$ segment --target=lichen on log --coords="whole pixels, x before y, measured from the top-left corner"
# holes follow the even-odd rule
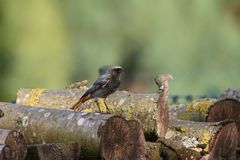
[[[15,128],[24,134],[26,139],[26,144],[34,144],[57,143],[64,143],[75,142],[80,144],[79,153],[84,157],[99,157],[100,149],[100,143],[101,139],[110,143],[115,147],[118,142],[111,139],[109,140],[109,136],[112,130],[108,132],[107,136],[103,136],[102,134],[108,131],[104,129],[110,127],[113,121],[119,129],[127,128],[125,133],[129,136],[126,142],[124,141],[124,137],[121,132],[114,132],[113,139],[116,139],[123,144],[124,147],[129,145],[129,143],[138,144],[138,148],[143,148],[145,140],[139,136],[137,138],[136,135],[141,135],[143,138],[143,134],[137,134],[137,127],[133,129],[133,125],[131,128],[130,122],[127,121],[122,117],[109,114],[99,113],[88,113],[72,111],[43,108],[34,107],[19,105],[8,103],[0,103],[0,107],[7,115],[0,119],[0,128],[4,128],[11,129]],[[130,155],[134,155],[138,149],[131,150],[133,149],[130,146]],[[122,121],[126,121],[127,125],[124,123],[119,123]],[[141,127],[138,127],[140,132],[142,132]],[[131,133],[134,129],[135,134]],[[137,120],[134,122],[138,124]],[[141,143],[138,141],[141,139]],[[139,156],[140,153],[135,156]]]
[[[100,140],[97,134],[99,127],[100,126],[105,123],[107,119],[113,116],[109,114],[91,113],[86,113],[70,111],[62,110],[50,109],[44,108],[32,107],[7,103],[0,103],[0,109],[4,111],[5,116],[0,119],[0,128],[17,129],[24,134],[27,144],[34,144],[55,143],[76,142],[82,144],[81,153],[88,155],[92,155],[96,156],[99,152],[99,146]]]
[[[216,102],[216,99],[204,98],[205,99],[201,99],[195,100],[189,103],[185,104],[176,105],[172,105],[169,110],[169,113],[171,117],[175,117],[182,120],[187,120],[203,122],[206,121],[206,116],[207,118],[210,107]]]
[[[210,154],[210,157],[214,157],[217,155],[214,153],[218,153],[223,156],[232,156],[232,157],[236,156],[238,134],[237,136],[237,128],[235,122],[228,120],[221,122],[212,123],[202,122],[198,122],[179,120],[171,120],[170,123],[169,130],[164,138],[166,138],[164,142],[167,146],[171,146],[178,154],[180,150],[185,148],[194,149],[200,149],[200,151],[205,153]],[[232,134],[228,133],[228,130],[232,131]],[[232,149],[226,149],[230,147]],[[231,139],[231,141],[228,140]]]
[[[145,132],[151,133],[155,131],[155,116],[156,104],[159,95],[156,93],[135,93],[124,91],[117,91],[109,96],[106,101],[111,113],[125,117],[127,119],[136,119],[140,121]],[[40,94],[36,95],[36,97],[32,97],[28,95],[33,95],[32,92],[35,92],[35,89],[19,89],[17,96],[17,104],[27,105],[34,106],[39,106],[49,108],[66,109],[70,108],[74,104],[75,104],[84,92],[84,89],[76,89],[54,90],[45,90]],[[83,112],[93,112],[98,111],[98,107],[93,102],[93,100],[90,100],[82,105]],[[100,102],[100,106],[101,110],[106,109],[104,104]],[[37,103],[28,104],[33,100],[30,99],[37,99]]]

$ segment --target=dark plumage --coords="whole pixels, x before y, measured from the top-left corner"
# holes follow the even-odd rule
[[[93,98],[104,98],[104,102],[106,106],[105,100],[106,97],[111,94],[115,92],[116,90],[120,85],[120,75],[123,70],[123,68],[119,66],[110,66],[106,71],[104,74],[100,75],[98,79],[93,83],[92,87],[87,90],[82,96],[77,103],[76,103],[70,108],[72,109],[76,109],[78,108],[86,101]],[[107,109],[109,110],[107,106],[106,105]]]

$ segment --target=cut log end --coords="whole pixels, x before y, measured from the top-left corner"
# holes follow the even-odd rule
[[[206,120],[208,122],[215,122],[222,121],[228,119],[230,119],[234,121],[238,129],[238,143],[240,146],[240,119],[239,114],[240,116],[240,102],[237,101],[237,100],[226,98],[227,99],[222,99],[218,101],[215,103],[210,107],[208,116]]]
[[[1,154],[0,156],[7,159],[17,159],[22,160],[20,159],[25,159],[27,151],[26,143],[24,138],[23,136],[20,132],[3,129],[0,129],[0,144],[2,144],[1,147]]]
[[[100,133],[101,140],[100,144],[101,152],[100,150],[101,156],[102,158],[107,160],[114,159],[124,159],[124,157],[128,152],[129,148],[128,150],[129,144],[128,146],[129,141],[130,133],[128,124],[126,120],[121,117],[117,116],[114,116],[107,120],[107,121],[104,126],[102,126]]]
[[[210,155],[209,160],[222,159],[229,159],[234,160],[236,159],[238,139],[238,130],[236,124],[233,122],[222,126],[222,128],[221,129],[212,140],[210,144]]]
[[[143,132],[138,122],[134,121],[128,121],[123,118],[119,116],[114,116],[110,118],[109,118],[105,124],[105,125],[101,127],[100,132],[101,141],[100,144],[101,148],[100,149],[101,157],[106,160],[117,159],[124,159],[128,160],[133,159],[131,160],[138,159],[144,156],[144,144],[145,140],[144,139]]]
[[[129,159],[133,160],[138,159],[138,160],[146,158],[145,157],[146,153],[145,144],[145,140],[143,131],[141,126],[138,122],[134,120],[129,120],[131,121],[128,121],[130,128],[130,147],[131,147],[129,155],[130,155]]]

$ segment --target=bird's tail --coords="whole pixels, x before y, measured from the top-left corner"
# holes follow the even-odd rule
[[[87,96],[81,97],[78,102],[77,102],[69,109],[73,109],[74,110],[80,107],[83,103],[91,98],[91,96],[89,95]]]

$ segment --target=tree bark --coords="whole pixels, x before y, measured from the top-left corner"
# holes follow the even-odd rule
[[[201,99],[195,100],[189,103],[185,104],[174,105],[170,106],[169,111],[170,118],[171,117],[175,117],[179,119],[186,120],[194,121],[205,122],[208,115],[209,110],[212,105],[216,102],[216,99],[203,98],[205,99]]]
[[[0,157],[1,157],[0,159],[4,159],[19,160],[24,160],[26,156],[27,150],[26,144],[25,140],[23,136],[20,132],[4,129],[0,129],[0,141],[1,149],[0,153],[1,153]]]
[[[142,124],[145,133],[153,133],[155,130],[155,112],[158,98],[160,94],[148,93],[133,93],[125,91],[117,91],[108,97],[106,102],[111,113],[125,117],[127,119],[138,119]],[[60,90],[53,90],[31,89],[19,89],[17,99],[17,104],[27,105],[32,106],[39,106],[49,108],[67,109],[77,102],[85,90],[78,89]],[[89,100],[83,104],[84,112],[93,112],[98,111],[98,107],[93,103],[93,100]],[[106,109],[104,104],[100,103],[101,110]]]
[[[91,113],[84,113],[71,111],[51,109],[44,108],[30,107],[25,106],[21,105],[17,105],[8,103],[0,103],[0,109],[4,110],[5,116],[0,119],[0,128],[17,129],[25,135],[26,140],[27,144],[33,144],[54,143],[77,142],[82,146],[81,153],[82,156],[89,155],[97,156],[99,153],[99,148],[100,140],[97,134],[99,127],[105,123],[109,118],[114,116],[109,114]]]
[[[90,113],[86,113],[73,111],[61,110],[42,108],[32,107],[7,103],[0,103],[0,109],[4,110],[5,116],[0,119],[0,128],[16,129],[20,131],[25,135],[27,144],[61,143],[75,142],[81,145],[81,153],[79,149],[79,152],[82,157],[88,158],[89,157],[99,157],[100,149],[100,141],[101,141],[107,144],[110,143],[114,146],[118,146],[118,143],[121,142],[123,151],[128,152],[132,155],[136,153],[139,150],[137,149],[132,150],[132,146],[128,149],[124,148],[125,146],[129,146],[130,142],[134,144],[141,144],[137,147],[140,148],[144,146],[144,138],[139,137],[137,140],[133,140],[137,134],[137,130],[134,131],[136,134],[131,133],[133,130],[130,124],[123,118],[119,116],[115,116],[110,114]],[[121,131],[111,132],[113,130],[107,130],[113,124],[117,125],[112,128],[116,127]],[[126,135],[129,135],[127,139],[122,134],[121,130],[122,130],[125,131]],[[141,143],[137,143],[139,139],[142,139]],[[114,138],[108,137],[112,134]],[[138,132],[141,132],[140,128]],[[115,138],[118,141],[114,141]]]
[[[231,157],[232,160],[236,159],[237,143],[238,134],[237,132],[237,128],[234,122],[230,121],[224,121],[215,123],[197,122],[178,120],[170,120],[170,124],[169,129],[165,137],[159,140],[158,143],[147,143],[147,152],[146,156],[148,160],[157,160],[161,159],[170,160],[193,159],[198,159],[203,157],[203,153],[208,156],[209,160],[222,159],[227,159],[227,157]]]
[[[78,153],[79,151],[79,144],[75,143],[57,143],[53,144],[41,144],[29,145],[27,146],[28,150],[26,160],[65,160],[63,159],[72,160],[78,160],[79,158],[80,153]]]

